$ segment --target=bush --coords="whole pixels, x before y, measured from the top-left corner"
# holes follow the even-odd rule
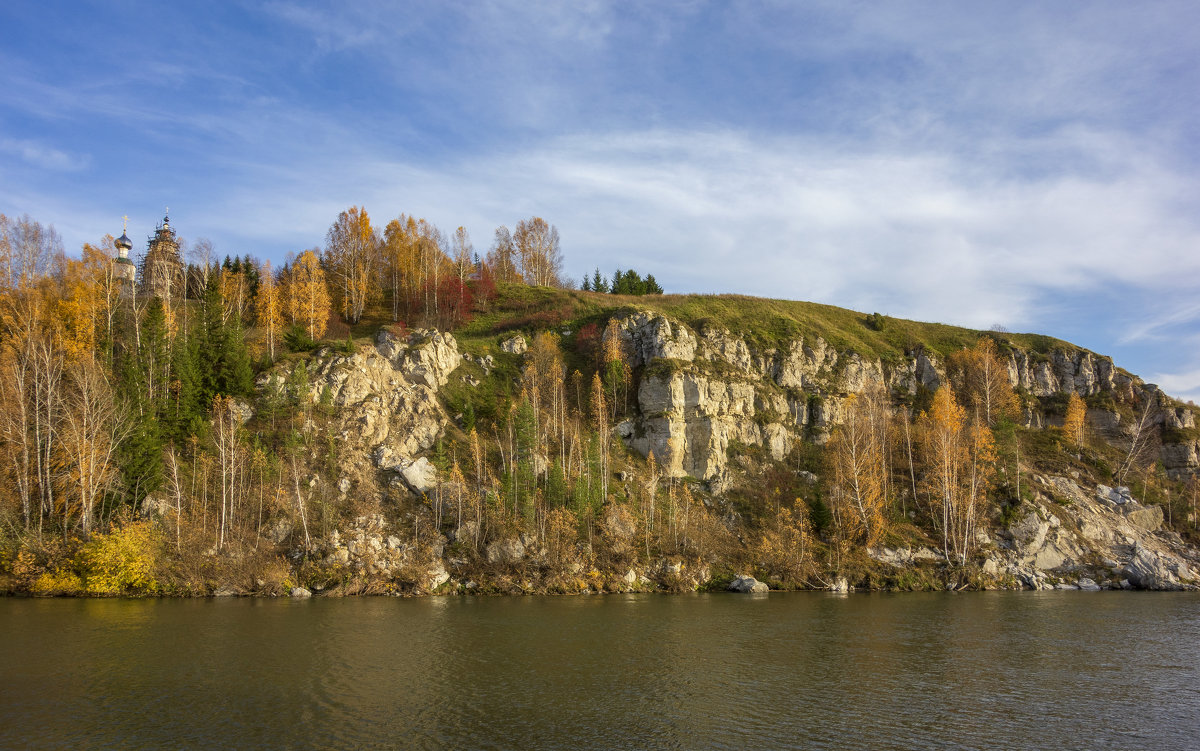
[[[289,350],[296,352],[307,352],[313,350],[318,346],[318,342],[309,337],[303,326],[298,325],[294,325],[287,330],[284,336],[284,341]]]
[[[65,570],[55,570],[43,573],[33,584],[30,589],[33,594],[44,596],[55,596],[80,594],[84,589],[83,581],[73,571]]]
[[[86,593],[98,595],[152,594],[160,590],[160,585],[155,577],[161,546],[158,528],[152,522],[141,521],[128,523],[107,534],[96,535],[82,547],[76,559],[76,566],[82,577]]]

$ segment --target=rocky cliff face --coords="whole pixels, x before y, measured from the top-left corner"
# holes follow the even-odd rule
[[[978,541],[987,554],[982,569],[984,574],[1009,579],[1014,584],[1033,589],[1090,589],[1131,588],[1165,590],[1191,588],[1197,577],[1197,550],[1187,545],[1177,534],[1163,527],[1162,507],[1143,505],[1133,498],[1128,488],[1085,487],[1071,477],[1036,476],[1034,498],[1017,509],[1014,521],[999,531],[994,540],[981,531]],[[875,560],[899,568],[924,561],[944,561],[940,551],[880,548],[868,551]]]
[[[365,486],[377,468],[391,474],[391,479],[421,493],[433,483],[433,466],[417,454],[434,446],[448,419],[436,394],[463,360],[453,335],[432,330],[416,330],[403,339],[383,329],[371,344],[348,355],[323,347],[311,363],[309,401],[315,405],[326,399],[332,416],[330,430],[336,438],[339,460],[339,488],[345,494],[353,482]],[[275,373],[268,377],[284,382],[284,373]]]
[[[640,415],[617,426],[628,446],[645,456],[650,453],[675,476],[691,475],[720,488],[727,473],[726,453],[732,442],[764,447],[778,460],[800,439],[823,442],[830,428],[843,420],[847,398],[877,384],[898,395],[915,395],[920,388],[935,389],[946,377],[940,360],[920,349],[907,353],[900,362],[887,363],[852,352],[839,352],[819,336],[797,339],[777,348],[757,349],[736,333],[718,327],[696,331],[655,312],[637,312],[620,319],[620,331],[635,366],[645,369],[637,394]],[[1171,401],[1155,388],[1118,370],[1110,359],[1079,349],[1056,349],[1045,355],[1019,351],[1008,358],[1010,383],[1035,397],[1051,397],[1076,392],[1082,396],[1107,395],[1117,404],[1131,404],[1152,395],[1166,406]],[[1162,458],[1170,471],[1189,472],[1200,468],[1200,439],[1165,444]],[[1114,438],[1129,429],[1117,411],[1092,410],[1091,423]],[[1172,406],[1161,413],[1160,422],[1195,427],[1191,410]],[[1025,416],[1029,424],[1043,427],[1048,417],[1039,409],[1030,409]]]
[[[891,364],[834,348],[819,336],[797,339],[775,348],[756,348],[735,332],[709,326],[697,331],[657,313],[641,312],[621,317],[619,331],[640,374],[636,416],[616,426],[620,436],[641,455],[652,453],[670,473],[703,479],[717,492],[729,482],[728,450],[737,443],[760,447],[774,459],[784,459],[800,440],[821,441],[844,417],[848,398],[878,384],[900,396],[938,387],[946,377],[942,362],[920,349]],[[371,493],[382,499],[390,488],[419,497],[437,484],[437,472],[425,455],[450,423],[438,393],[453,376],[474,387],[478,379],[453,373],[466,358],[477,364],[485,379],[492,370],[492,357],[463,356],[453,335],[420,329],[402,338],[385,331],[350,354],[325,347],[310,363],[308,401],[329,406],[327,430],[337,448],[336,477],[310,477],[309,488],[326,481],[342,499]],[[1174,588],[1193,581],[1200,561],[1178,537],[1163,528],[1160,508],[1138,504],[1125,489],[1085,488],[1077,478],[1047,477],[1035,479],[1036,494],[994,538],[979,540],[988,555],[984,573],[1024,586],[1044,589],[1051,586]],[[316,545],[325,564],[383,580],[400,575],[428,591],[454,579],[464,562],[446,557],[444,536],[423,547],[396,533],[398,522],[370,512]],[[1161,392],[1117,370],[1110,360],[1078,349],[1041,354],[1017,353],[1009,361],[1010,381],[1035,396],[1051,397],[1073,390],[1085,396],[1107,395],[1118,405]],[[525,537],[490,541],[487,547],[488,564],[517,566],[547,560],[545,547]],[[706,572],[655,574],[662,561],[622,573],[623,587],[686,579],[695,587],[707,580]],[[883,564],[899,566],[945,563],[940,551],[881,548],[870,553]],[[1186,469],[1200,466],[1200,441],[1169,442],[1162,450],[1167,466]],[[1192,410],[1174,405],[1160,414],[1163,426],[1185,436],[1196,427]],[[1116,435],[1125,428],[1118,412],[1093,411],[1092,423]],[[496,357],[523,357],[524,341],[511,336]],[[265,378],[285,382],[288,374],[281,369]],[[1044,415],[1032,411],[1030,422],[1044,421]]]

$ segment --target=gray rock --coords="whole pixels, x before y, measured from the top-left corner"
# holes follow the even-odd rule
[[[509,564],[519,562],[524,558],[526,551],[525,547],[518,539],[508,539],[491,542],[486,549],[486,556],[489,563]]]
[[[1091,591],[1099,591],[1101,588],[1095,581],[1090,578],[1085,577],[1079,579],[1077,585],[1080,590]]]
[[[294,598],[307,598],[312,596],[312,593],[306,588],[297,586],[292,588],[290,591],[290,596]]]
[[[427,458],[422,457],[402,468],[399,472],[407,485],[415,491],[425,493],[433,489],[437,482],[437,470]]]
[[[175,514],[175,508],[166,493],[150,493],[145,496],[142,502],[140,510],[141,516],[146,519],[157,520],[166,518],[169,516],[173,518]]]
[[[1137,545],[1131,559],[1122,572],[1131,585],[1143,589],[1161,590],[1178,588],[1178,582],[1173,573],[1163,558],[1141,545]],[[1172,559],[1170,563],[1178,564],[1177,559]]]
[[[450,575],[439,560],[429,571],[426,584],[426,588],[430,590],[436,589],[450,580]]]
[[[502,341],[500,345],[502,351],[507,353],[519,355],[525,353],[528,349],[528,345],[524,337],[520,335],[515,335]]]
[[[765,593],[769,591],[769,586],[749,575],[738,575],[727,587],[727,591],[742,593]]]
[[[829,590],[835,593],[847,593],[851,590],[848,581],[845,577],[839,577],[830,585]]]
[[[1132,525],[1149,532],[1154,532],[1160,529],[1164,520],[1162,508],[1158,506],[1144,506],[1135,502],[1131,502],[1121,507],[1126,519]]]

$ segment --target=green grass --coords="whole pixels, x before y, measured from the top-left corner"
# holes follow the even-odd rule
[[[1054,349],[1080,349],[1068,343],[1045,335],[987,332],[941,323],[922,322],[883,316],[880,329],[868,314],[821,303],[771,299],[731,294],[626,296],[520,285],[500,285],[498,297],[468,323],[453,330],[464,350],[479,354],[498,354],[500,340],[519,332],[527,337],[540,330],[566,331],[563,350],[572,351],[572,335],[591,322],[601,327],[613,316],[646,309],[683,322],[698,333],[708,328],[723,328],[743,337],[752,348],[759,350],[783,347],[800,338],[812,342],[818,336],[840,353],[851,352],[887,363],[899,362],[920,348],[941,358],[961,348],[973,346],[981,335],[993,336],[1002,352],[1016,349],[1028,352],[1035,360],[1046,359]],[[360,323],[349,326],[341,322],[332,326],[325,339],[343,342],[349,333],[357,340],[368,340],[380,327],[393,324],[390,301],[382,300],[367,309]],[[420,322],[405,321],[411,328]],[[584,363],[567,363],[573,368]]]

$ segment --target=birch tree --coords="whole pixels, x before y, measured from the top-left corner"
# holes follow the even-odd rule
[[[326,234],[325,261],[334,282],[335,298],[342,315],[351,323],[358,323],[367,305],[377,297],[380,290],[378,274],[380,257],[380,238],[372,226],[365,208],[352,207],[341,213]]]

